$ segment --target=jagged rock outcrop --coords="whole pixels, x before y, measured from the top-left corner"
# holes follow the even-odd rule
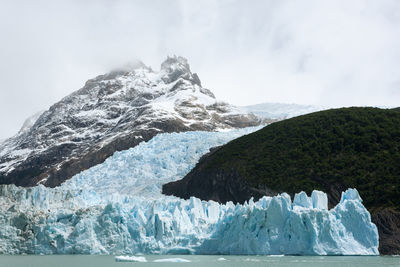
[[[202,87],[198,74],[192,73],[186,59],[181,57],[170,57],[161,64],[160,72],[154,71],[140,62],[129,69],[117,70],[87,81],[84,87],[61,100],[32,121],[28,121],[17,135],[0,144],[0,184],[15,184],[21,186],[33,186],[39,184],[52,187],[57,186],[74,175],[82,171],[102,162],[116,151],[125,150],[151,138],[160,132],[177,132],[195,130],[214,131],[220,129],[254,126],[261,123],[260,119],[229,104],[217,101],[211,91]]]

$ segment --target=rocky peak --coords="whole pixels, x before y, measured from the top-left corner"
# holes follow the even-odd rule
[[[170,72],[176,69],[181,69],[186,71],[184,72],[191,72],[190,69],[190,67],[186,58],[179,56],[171,56],[173,57],[168,56],[166,60],[161,64],[161,70],[166,70],[164,71]]]
[[[161,72],[165,72],[165,76],[161,79],[166,83],[170,83],[182,78],[186,80],[189,80],[196,84],[201,85],[199,78],[196,74],[192,74],[190,67],[186,58],[178,56],[179,57],[175,56],[172,57],[168,57],[161,65]]]

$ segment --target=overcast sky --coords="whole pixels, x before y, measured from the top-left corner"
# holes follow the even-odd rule
[[[368,105],[400,106],[400,1],[395,0],[291,1],[188,0],[176,1],[110,1],[39,1],[0,0],[0,139],[16,133],[26,117],[49,106],[82,86],[87,79],[138,59],[155,69],[159,69],[160,63],[169,55],[177,54],[188,58],[192,71],[197,72],[204,86],[212,90],[219,99],[238,105],[254,104],[264,102],[279,102],[335,106]]]

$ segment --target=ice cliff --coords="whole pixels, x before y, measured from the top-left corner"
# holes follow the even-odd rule
[[[230,202],[224,205],[211,201],[202,201],[196,198],[185,200],[160,195],[161,185],[165,182],[182,178],[209,148],[229,141],[255,129],[245,129],[236,131],[215,133],[203,132],[191,132],[176,134],[162,134],[129,150],[116,153],[102,164],[76,175],[61,186],[53,189],[41,185],[31,188],[22,188],[11,185],[0,185],[0,253],[12,254],[23,253],[48,254],[64,253],[101,254],[132,254],[143,253],[182,254],[186,253],[205,254],[291,254],[314,255],[378,255],[378,233],[356,190],[350,189],[343,193],[341,201],[335,208],[328,210],[326,193],[314,191],[310,197],[303,192],[296,195],[293,200],[286,193],[273,197],[264,197],[255,203],[252,199],[243,205],[236,205]]]
[[[115,195],[107,200],[96,199],[97,204],[86,204],[91,195],[77,195],[59,190],[50,190],[40,186],[30,189],[18,188],[12,185],[1,186],[2,210],[0,217],[0,253],[71,254],[127,254],[146,253],[179,254],[193,253],[198,254],[290,254],[313,255],[378,255],[378,235],[376,226],[371,222],[369,213],[362,204],[356,190],[350,189],[343,193],[342,201],[334,208],[329,210],[320,207],[327,203],[313,202],[313,207],[303,207],[310,203],[309,197],[304,203],[293,203],[287,194],[263,198],[256,202],[250,201],[242,205],[230,203],[222,205],[212,201],[207,202],[194,198],[183,200],[172,197],[165,197],[153,200],[143,198]],[[325,195],[314,190],[312,198],[316,194]],[[4,204],[4,199],[13,200]]]

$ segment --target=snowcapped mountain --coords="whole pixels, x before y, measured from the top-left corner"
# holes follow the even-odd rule
[[[157,73],[141,63],[129,69],[117,70],[88,81],[84,87],[52,106],[49,110],[36,114],[27,120],[17,135],[0,143],[0,184],[13,184],[35,187],[24,188],[13,185],[0,185],[0,254],[135,254],[139,253],[154,254],[293,254],[316,255],[378,255],[378,233],[356,190],[350,189],[343,193],[341,201],[335,208],[328,210],[326,194],[315,190],[309,198],[304,192],[295,195],[293,202],[288,194],[262,198],[255,203],[252,199],[242,205],[233,203],[219,204],[213,201],[202,201],[194,197],[186,200],[160,194],[163,183],[179,180],[191,170],[199,159],[213,147],[222,145],[231,140],[260,128],[233,129],[259,125],[269,120],[260,118],[240,108],[217,101],[210,91],[202,87],[198,76],[191,72],[186,60],[180,57],[172,57],[165,61]]]
[[[42,113],[29,119],[18,134],[0,144],[0,184],[14,184],[24,186],[32,186],[40,183],[51,187],[59,185],[74,175],[103,161],[117,151],[126,150],[163,132],[179,132],[195,130],[213,131],[259,125],[262,121],[257,117],[229,104],[218,101],[210,90],[203,88],[197,74],[192,73],[186,59],[181,57],[170,57],[163,62],[159,71],[154,71],[140,62],[129,69],[116,70],[87,81],[84,87],[61,100]]]

